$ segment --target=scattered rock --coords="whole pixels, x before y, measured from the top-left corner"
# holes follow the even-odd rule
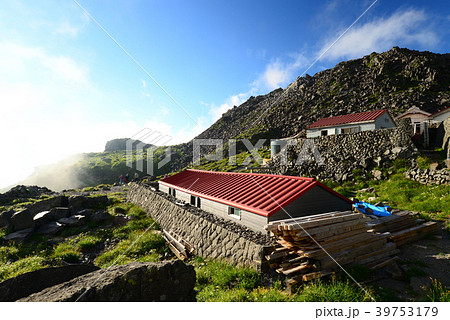
[[[84,207],[87,208],[95,209],[100,206],[105,205],[105,206],[111,203],[109,199],[106,195],[100,195],[102,196],[86,197],[86,198],[84,202]]]
[[[54,217],[52,218],[57,221],[63,218],[70,216],[71,210],[67,207],[55,207],[50,210],[50,214]]]
[[[430,166],[430,170],[434,171],[438,169],[440,169],[440,167],[439,163],[431,163]]]
[[[70,196],[69,199],[69,206],[75,214],[76,213],[82,210],[87,208],[91,209],[95,209],[101,206],[105,206],[109,204],[110,202],[109,198],[105,195],[97,196],[83,196],[80,195],[76,196]]]
[[[405,280],[406,276],[404,271],[399,265],[396,261],[393,262],[387,265],[385,269],[387,274],[393,279],[403,281]]]
[[[49,211],[42,211],[34,216],[33,219],[35,221],[36,227],[39,227],[49,222],[54,220],[54,215]]]
[[[73,226],[78,226],[84,224],[86,220],[86,217],[82,215],[75,215],[65,218],[59,219],[58,222],[64,225]]]
[[[82,215],[88,218],[93,214],[91,213],[93,213],[91,209],[84,209],[82,210],[77,212],[78,215]]]
[[[43,225],[39,228],[37,230],[38,233],[47,235],[51,235],[56,233],[63,229],[64,227],[65,226],[60,223],[55,221],[52,221]]]
[[[142,301],[170,301],[174,302],[187,301],[194,301],[194,296],[195,274],[194,267],[186,264],[179,260],[173,260],[164,262],[154,263],[134,262],[126,265],[114,266],[107,269],[95,271],[81,276],[64,283],[47,288],[42,291],[21,299],[17,301],[38,301],[42,302],[59,301],[119,301],[123,302]]]
[[[116,226],[122,226],[127,224],[130,219],[128,216],[121,214],[116,214],[113,219],[113,225]]]
[[[381,180],[382,178],[382,172],[379,170],[374,170],[373,173],[374,180]]]
[[[40,212],[50,210],[51,208],[60,207],[67,207],[68,201],[67,197],[63,195],[59,196],[58,196],[51,198],[50,198],[36,202],[27,208],[33,216],[39,213]]]
[[[11,216],[10,221],[13,227],[13,230],[16,231],[25,229],[34,228],[35,227],[35,223],[33,219],[33,216],[28,209],[26,209],[15,213]]]
[[[12,227],[11,222],[10,220],[14,213],[15,213],[14,210],[8,210],[10,211],[5,211],[0,213],[0,228],[7,228]]]
[[[111,217],[107,212],[103,211],[97,211],[91,215],[90,220],[94,222],[102,222],[107,220]]]
[[[22,229],[22,230],[11,233],[5,236],[5,240],[10,241],[19,242],[23,242],[32,234],[34,229],[33,228],[30,228],[26,229]]]
[[[85,197],[83,196],[77,195],[75,196],[70,196],[68,200],[68,206],[71,208],[72,212],[76,213],[79,211],[84,209],[83,203],[85,199]]]

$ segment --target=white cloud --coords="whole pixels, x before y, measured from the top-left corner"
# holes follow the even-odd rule
[[[411,9],[399,11],[386,18],[379,18],[366,23],[360,26],[356,25],[351,29],[322,57],[330,60],[344,58],[346,59],[357,58],[375,51],[379,52],[387,50],[395,46],[413,45],[414,44],[427,48],[431,48],[436,45],[439,41],[437,34],[430,28],[431,21],[424,11]],[[325,50],[335,41],[335,37],[327,41],[322,47],[321,52]]]
[[[49,77],[60,80],[69,81],[80,83],[87,83],[88,71],[87,67],[78,63],[70,57],[59,55],[51,55],[42,48],[21,45],[10,42],[4,42],[0,44],[0,69],[5,73],[10,73],[13,79],[18,76],[22,76],[28,74],[35,74],[39,73],[43,81]],[[2,78],[6,79],[4,73]]]
[[[288,55],[284,60],[280,58],[276,59],[267,65],[266,66],[264,71],[257,80],[256,79],[252,85],[254,89],[253,91],[261,92],[265,92],[269,90],[273,90],[280,87],[287,85],[289,82],[293,81],[298,74],[300,70],[300,68],[305,66],[307,61],[304,55],[299,53]]]
[[[226,99],[222,104],[218,106],[213,103],[209,104],[202,102],[202,104],[207,106],[210,108],[209,113],[211,117],[211,121],[212,123],[218,120],[222,115],[224,113],[235,106],[238,106],[244,102],[249,98],[253,91],[252,89],[251,91],[250,91],[246,93],[240,93],[236,95],[234,95]]]

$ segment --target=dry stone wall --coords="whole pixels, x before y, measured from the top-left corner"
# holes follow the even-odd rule
[[[435,170],[414,168],[414,169],[409,170],[405,173],[405,177],[419,182],[423,184],[431,185],[436,184],[440,185],[443,184],[450,184],[450,170],[446,169]]]
[[[296,141],[295,145],[287,146],[286,161],[283,165],[281,156],[277,156],[267,165],[276,169],[275,173],[314,177],[319,180],[331,180],[339,182],[349,180],[356,174],[372,178],[374,169],[388,167],[397,159],[405,159],[412,162],[417,150],[408,134],[401,128],[392,128],[348,134],[333,135],[308,139],[301,138]],[[322,166],[318,161],[322,159]]]
[[[214,215],[188,205],[181,206],[174,203],[174,198],[159,191],[153,191],[143,185],[135,184],[130,189],[128,195],[128,201],[140,206],[155,219],[162,228],[168,231],[172,231],[181,237],[194,247],[194,254],[202,257],[223,259],[230,262],[241,265],[248,265],[260,270],[264,268],[265,254],[274,244],[272,239],[267,235],[255,232],[243,226],[241,226],[231,221],[227,221]]]

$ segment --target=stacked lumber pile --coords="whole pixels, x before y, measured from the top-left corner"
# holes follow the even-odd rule
[[[278,272],[292,277],[286,282],[290,286],[302,281],[306,281],[325,276],[339,270],[339,265],[344,266],[352,264],[365,265],[372,268],[378,268],[390,262],[398,251],[395,244],[387,241],[390,236],[389,232],[382,233],[370,232],[367,223],[369,219],[363,213],[335,212],[273,222],[266,226],[266,230],[270,231],[272,235],[276,236],[279,246],[270,254],[266,256],[270,266]]]
[[[399,246],[416,241],[429,234],[437,233],[438,225],[436,222],[429,221],[424,223],[423,220],[414,218],[414,213],[407,211],[402,211],[386,217],[379,217],[368,222],[368,227],[372,229],[375,232],[391,232],[390,241],[395,242],[397,246]]]
[[[194,251],[194,250],[193,246],[192,246],[179,236],[173,232],[171,231],[162,230],[162,234],[161,234],[166,241],[168,245],[171,250],[180,260],[184,260],[190,257]]]

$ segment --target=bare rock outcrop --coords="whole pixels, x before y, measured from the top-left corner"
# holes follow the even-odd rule
[[[0,283],[0,301],[5,302],[12,302],[30,295],[34,293],[39,292],[47,288],[70,280],[77,277],[100,269],[98,267],[91,265],[68,265],[59,267],[45,268],[23,274],[10,279],[8,279]]]
[[[194,267],[179,260],[172,260],[163,262],[153,263],[135,262],[96,271],[76,278],[67,282],[53,286],[42,291],[17,301],[40,302],[77,301],[111,302],[116,301],[128,302],[137,301],[170,301],[175,302],[195,300],[194,287],[196,277]]]

